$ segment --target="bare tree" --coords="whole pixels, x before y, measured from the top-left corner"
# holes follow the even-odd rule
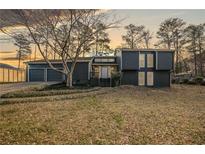
[[[142,33],[142,37],[144,41],[146,48],[149,49],[150,40],[152,39],[152,35],[149,30],[144,30]]]
[[[94,43],[95,49],[95,55],[98,55],[98,52],[102,53],[103,52],[106,50],[110,50],[110,48],[109,44],[111,40],[110,41],[109,34],[105,31],[106,29],[104,29],[104,24],[102,23],[98,23],[100,24],[96,25],[95,29],[97,30],[99,29],[103,29],[105,30],[102,30],[96,33],[95,38],[95,45]]]
[[[194,60],[194,69],[195,75],[198,75],[197,62],[198,61],[197,57],[199,57],[200,67],[200,72],[203,77],[203,62],[202,55],[204,51],[205,37],[205,29],[203,24],[199,24],[201,25],[189,25],[185,30],[186,42],[186,46],[187,50],[193,54]]]
[[[142,43],[142,31],[144,30],[144,26],[143,25],[137,26],[133,24],[128,24],[130,25],[125,26],[126,34],[122,36],[122,38],[126,43],[126,45],[130,48],[139,48],[140,46],[141,41]]]
[[[157,33],[157,38],[161,41],[158,43],[163,44],[165,44],[168,49],[172,49],[171,48],[175,49],[176,54],[175,55],[176,65],[174,70],[177,74],[179,70],[179,56],[181,49],[182,48],[184,44],[183,37],[184,25],[186,24],[182,19],[178,18],[170,18],[168,19],[167,19],[163,22],[160,25],[160,27]]]
[[[15,34],[14,37],[14,42],[15,40],[14,45],[16,45],[18,47],[17,52],[18,64],[18,68],[20,68],[20,64],[21,60],[28,57],[28,54],[29,56],[32,52],[31,53],[31,48],[30,46],[31,42],[27,39],[26,38],[23,34]]]
[[[78,59],[82,54],[86,50],[87,51],[89,47],[93,45],[94,39],[95,34],[106,29],[115,28],[118,21],[106,22],[107,16],[105,13],[101,13],[97,10],[13,10],[13,14],[18,17],[20,25],[26,28],[37,47],[39,51],[44,59],[52,69],[62,73],[66,76],[66,84],[68,87],[72,87],[72,76]],[[52,52],[59,56],[62,62],[63,66],[63,70],[55,67],[49,59],[47,53]],[[103,22],[104,26],[102,29],[95,29],[96,25]],[[68,66],[67,63],[70,59],[71,63],[71,67]],[[2,31],[6,32],[5,28],[4,27]]]

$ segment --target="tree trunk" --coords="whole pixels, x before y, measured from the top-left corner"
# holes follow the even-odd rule
[[[17,82],[19,81],[19,77],[18,79],[19,75],[19,72],[21,59],[21,52],[19,52],[18,63],[17,78]]]
[[[21,56],[19,54],[18,63],[18,70],[20,68]]]
[[[131,45],[131,49],[134,49],[134,39],[132,35]]]
[[[179,49],[178,42],[178,38],[177,36],[175,44],[176,56],[176,72],[179,73],[180,72],[179,69],[180,71],[179,62]]]
[[[167,43],[168,50],[169,49],[170,51],[171,47],[171,44],[169,40]]]
[[[203,76],[203,64],[202,53],[202,49],[200,39],[199,42],[199,51],[200,65],[200,75]]]
[[[73,82],[72,74],[74,73],[71,72],[67,74],[66,87],[72,88],[73,86],[72,82]]]
[[[37,53],[36,49],[37,51],[36,46],[35,44],[35,49],[34,56],[34,60],[36,60],[36,51]]]
[[[194,64],[195,68],[194,66],[195,72],[195,77],[197,74],[197,65],[196,52],[194,52]]]
[[[149,44],[147,39],[146,42],[146,48],[149,49]]]
[[[205,75],[203,73],[203,66],[202,53],[200,49],[200,57],[199,55],[200,59],[200,72],[201,76]]]
[[[98,53],[98,33],[96,33],[96,52],[95,54],[97,57]]]

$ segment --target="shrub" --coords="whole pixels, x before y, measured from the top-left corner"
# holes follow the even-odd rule
[[[172,84],[176,83],[176,79],[172,79],[171,82]]]
[[[196,84],[195,78],[190,78],[192,79],[189,79],[187,83],[190,84]]]
[[[205,79],[204,77],[201,83],[201,85],[205,85]]]
[[[112,80],[113,85],[112,83],[113,86],[118,86],[120,83],[121,74],[118,72],[112,72],[111,76]]]
[[[203,77],[201,76],[197,76],[195,79],[195,80],[197,84],[201,84],[203,80]]]
[[[182,79],[182,83],[186,84],[187,82],[188,84],[189,79]]]

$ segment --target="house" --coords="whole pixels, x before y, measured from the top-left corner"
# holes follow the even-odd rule
[[[120,84],[125,85],[149,86],[154,87],[170,87],[170,74],[173,67],[174,56],[174,52],[170,50],[148,49],[120,49],[116,51],[116,56],[99,56],[79,58],[76,65],[73,76],[73,84],[88,84],[102,86],[110,86],[112,81],[112,75],[116,73],[120,73]],[[46,62],[42,60],[27,62],[27,82],[42,81],[46,82],[51,81],[64,81],[66,76],[54,70],[52,70]],[[51,62],[56,68],[63,69],[62,61],[58,60],[51,60]],[[71,67],[71,60],[66,63]]]
[[[170,75],[172,68],[173,70],[174,56],[174,52],[170,50],[154,49],[121,49],[117,54],[117,59],[119,66],[118,65],[120,72],[121,70],[121,84],[125,84],[143,86],[165,87],[169,87],[171,82]]]

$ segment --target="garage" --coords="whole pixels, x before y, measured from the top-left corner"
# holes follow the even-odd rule
[[[44,81],[44,69],[29,69],[29,81],[34,82],[40,82]]]
[[[63,74],[57,71],[51,69],[47,69],[47,81],[63,81]]]

